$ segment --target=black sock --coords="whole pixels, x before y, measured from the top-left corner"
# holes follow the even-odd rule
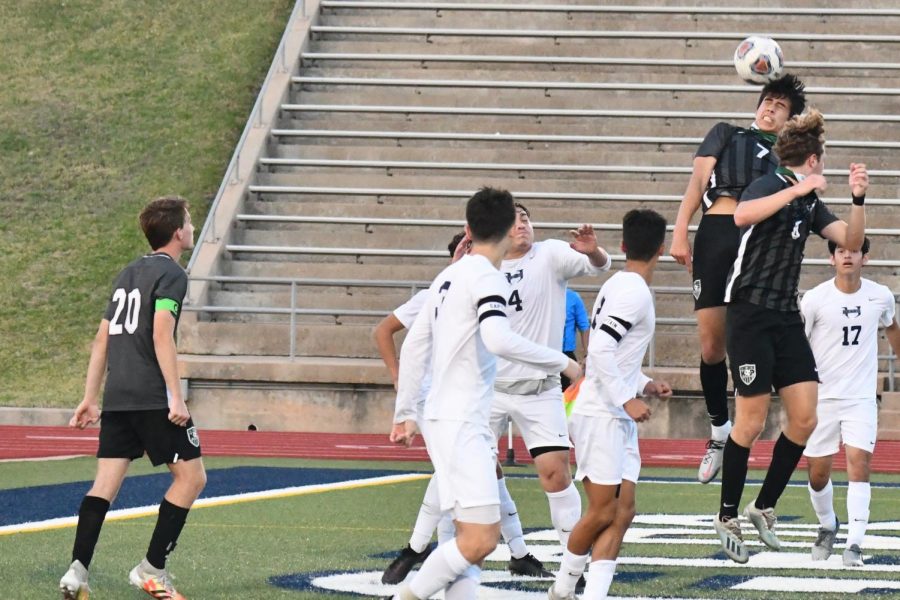
[[[739,445],[729,436],[725,444],[722,469],[722,483],[720,497],[720,518],[736,518],[738,514],[738,509],[746,479],[750,449]]]
[[[85,496],[80,504],[75,540],[73,547],[72,561],[79,560],[85,568],[89,567],[105,517],[110,506],[110,502],[105,499],[94,496]]]
[[[722,426],[729,420],[727,398],[727,389],[728,375],[725,359],[716,364],[706,364],[701,358],[700,369],[700,379],[710,421],[713,426]]]
[[[770,465],[755,504],[758,509],[773,508],[784,491],[803,453],[805,446],[797,444],[790,440],[782,432],[775,444]]]
[[[163,498],[159,511],[158,519],[148,549],[146,557],[150,564],[159,569],[164,569],[168,554],[175,548],[177,540],[185,523],[190,508],[183,508],[175,505]]]

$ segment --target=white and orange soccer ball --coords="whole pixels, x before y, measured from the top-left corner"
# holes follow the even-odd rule
[[[739,76],[748,83],[763,84],[778,78],[783,70],[784,60],[781,48],[773,39],[761,36],[751,36],[742,41],[734,52],[734,65]]]

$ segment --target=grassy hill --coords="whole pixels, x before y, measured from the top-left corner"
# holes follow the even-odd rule
[[[290,0],[154,0],[140,3],[127,0],[24,0],[0,5],[0,182],[0,406],[73,406],[80,400],[90,342],[102,315],[113,276],[131,259],[146,250],[136,217],[143,203],[161,194],[178,193],[191,200],[195,222],[201,225],[269,65],[293,5]]]

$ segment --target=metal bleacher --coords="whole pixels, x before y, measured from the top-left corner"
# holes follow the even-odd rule
[[[720,119],[744,125],[751,120],[759,88],[738,81],[730,59],[737,42],[753,32],[773,36],[783,47],[788,69],[805,79],[810,102],[825,112],[828,143],[826,200],[840,216],[849,203],[846,175],[849,162],[867,162],[872,180],[867,209],[873,248],[867,275],[897,290],[900,222],[900,115],[900,10],[888,0],[868,0],[850,10],[836,2],[762,1],[759,7],[681,7],[644,0],[627,5],[312,0],[296,12],[288,29],[306,37],[293,45],[282,41],[261,98],[280,76],[285,88],[266,111],[262,99],[252,114],[192,259],[190,302],[180,342],[183,372],[198,402],[212,402],[238,387],[248,399],[255,389],[297,390],[315,384],[341,401],[361,395],[369,402],[387,403],[390,382],[369,339],[372,325],[428,282],[447,261],[446,242],[461,227],[465,200],[482,184],[508,188],[531,210],[539,239],[564,236],[576,223],[591,222],[618,264],[620,218],[630,207],[652,207],[673,221],[690,172],[692,153],[706,131]],[[689,275],[665,256],[655,280],[659,321],[649,364],[672,378],[679,389],[698,389]],[[810,239],[801,287],[807,289],[830,275],[823,243]],[[585,279],[572,282],[589,307],[602,280]],[[236,403],[233,411],[252,410],[253,399]],[[256,152],[245,141],[256,135],[260,141]]]

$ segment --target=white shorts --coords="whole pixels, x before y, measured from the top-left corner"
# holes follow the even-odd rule
[[[807,442],[804,455],[810,457],[821,457],[834,455],[839,451],[841,443],[873,454],[876,441],[878,424],[876,399],[849,400],[825,399],[818,402],[817,409],[818,425]]]
[[[573,414],[569,422],[569,426],[574,444],[577,467],[575,480],[583,480],[586,476],[592,484],[604,485],[620,485],[623,479],[637,483],[641,464],[636,423],[630,419]]]
[[[507,429],[507,421],[510,417],[518,428],[529,451],[544,447],[571,448],[561,387],[555,386],[535,395],[513,395],[495,391],[491,409],[491,418],[490,425],[495,437],[495,442],[504,435]]]
[[[493,447],[492,435],[488,427],[465,422],[441,420],[424,420],[422,430],[428,452],[434,466],[441,511],[453,511],[455,518],[466,522],[482,522],[483,516],[476,521],[466,519],[465,509],[494,506],[496,517],[491,523],[499,522],[499,496],[496,473],[496,453]]]

